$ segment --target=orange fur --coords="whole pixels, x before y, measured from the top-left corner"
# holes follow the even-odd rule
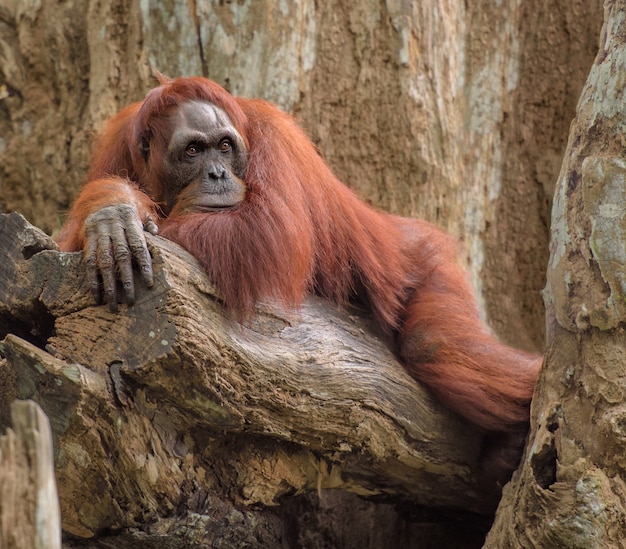
[[[412,375],[429,386],[445,404],[486,432],[517,433],[527,429],[530,402],[542,358],[510,349],[494,339],[480,322],[476,302],[463,270],[457,265],[455,245],[450,237],[424,221],[401,218],[372,209],[337,179],[291,116],[261,100],[235,99],[217,84],[202,78],[181,78],[167,81],[150,92],[142,103],[129,106],[110,121],[97,148],[88,177],[89,181],[76,202],[61,237],[61,248],[74,251],[85,245],[81,228],[86,217],[104,205],[135,201],[141,214],[154,211],[162,192],[158,166],[171,131],[166,113],[187,100],[202,100],[218,105],[226,112],[248,146],[248,163],[245,178],[247,192],[246,201],[229,211],[187,214],[174,211],[160,222],[160,234],[184,246],[200,261],[220,292],[226,306],[240,318],[250,317],[258,300],[273,299],[296,308],[307,292],[315,292],[339,304],[357,298],[368,305],[383,332],[395,337],[398,355]],[[151,140],[151,162],[143,162],[136,143],[143,138]]]

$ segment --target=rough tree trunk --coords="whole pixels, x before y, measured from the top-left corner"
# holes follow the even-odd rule
[[[13,387],[14,396],[36,400],[51,419],[56,444],[56,464],[64,531],[87,539],[110,530],[137,528],[171,534],[171,543],[180,542],[180,532],[192,513],[201,518],[196,528],[188,526],[188,538],[209,544],[207,525],[217,526],[210,509],[214,498],[231,509],[244,508],[259,522],[246,539],[255,546],[277,547],[288,536],[265,509],[276,506],[283,498],[311,491],[337,489],[406,506],[416,513],[423,509],[445,521],[448,513],[463,518],[492,514],[500,493],[483,485],[477,466],[482,438],[439,405],[409,377],[356,311],[349,317],[324,300],[310,298],[300,312],[289,314],[263,307],[250,325],[242,326],[226,319],[205,275],[190,254],[158,236],[150,239],[156,272],[155,288],[139,293],[136,304],[115,314],[94,304],[88,290],[81,254],[60,254],[51,240],[17,215],[0,216],[0,278],[14,282],[0,289],[0,324],[9,333],[1,345],[8,364],[0,372],[0,385]],[[218,531],[234,547],[232,536],[241,535],[241,524]],[[343,526],[354,539],[349,546],[359,545],[350,524]]]
[[[587,548],[626,548],[626,462],[624,458],[626,447],[626,338],[624,332],[626,313],[626,202],[624,191],[626,183],[624,75],[626,71],[626,1],[612,0],[605,3],[605,21],[599,53],[581,97],[556,191],[553,213],[551,255],[546,292],[548,323],[548,348],[546,364],[533,405],[533,426],[522,467],[506,490],[486,546],[493,549],[545,547]]]

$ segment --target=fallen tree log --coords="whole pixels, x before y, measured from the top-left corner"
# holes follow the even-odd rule
[[[275,505],[287,497],[314,490],[341,489],[358,495],[447,512],[493,513],[499,495],[479,483],[480,435],[445,409],[409,376],[369,326],[367,316],[357,310],[343,311],[312,295],[299,311],[286,312],[269,304],[260,307],[254,320],[243,326],[224,316],[219,298],[195,260],[181,248],[159,237],[148,238],[155,269],[155,286],[149,290],[138,283],[136,304],[113,313],[95,304],[89,292],[81,255],[60,253],[52,240],[17,214],[0,215],[0,334],[5,362],[0,367],[0,382],[7,396],[34,399],[50,417],[56,449],[56,467],[64,532],[87,538],[105,531],[119,530],[203,510],[214,493],[239,508],[257,509]],[[6,420],[6,409],[1,409],[0,420]]]

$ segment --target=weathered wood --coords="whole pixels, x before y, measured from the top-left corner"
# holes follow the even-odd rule
[[[6,435],[0,436],[0,547],[7,549],[61,549],[61,523],[55,477],[52,438],[48,419],[39,406],[31,401],[15,401],[11,406],[13,428],[7,429]]]
[[[545,292],[548,342],[545,365],[535,394],[529,442],[521,466],[504,492],[494,525],[484,547],[491,549],[519,549],[533,547],[604,548],[626,548],[626,406],[626,334],[624,330],[626,315],[626,216],[624,142],[625,113],[624,74],[626,67],[626,0],[606,0],[605,5],[605,22],[600,41],[600,49],[581,96],[557,184],[553,207],[551,255]]]
[[[0,317],[11,333],[13,325],[23,337],[9,333],[4,340],[4,353],[15,375],[18,396],[37,400],[50,417],[58,449],[56,462],[65,531],[81,536],[91,536],[105,528],[121,528],[170,515],[183,504],[189,508],[201,492],[217,490],[239,505],[275,505],[281,497],[334,487],[365,496],[381,496],[434,508],[490,513],[498,496],[479,486],[477,468],[481,437],[440,405],[405,372],[358,311],[343,312],[322,299],[310,297],[300,311],[286,312],[264,305],[251,323],[242,326],[224,317],[220,303],[202,270],[191,256],[172,243],[156,237],[149,240],[155,268],[155,288],[139,287],[136,304],[112,314],[103,306],[95,306],[88,292],[81,255],[42,249],[49,243],[19,215],[0,216],[0,253],[7,259],[0,276],[15,272],[12,284],[0,287]],[[35,255],[21,253],[25,242],[45,243]]]

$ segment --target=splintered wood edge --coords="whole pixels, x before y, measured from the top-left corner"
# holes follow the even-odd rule
[[[20,547],[32,547],[36,549],[56,549],[61,547],[61,526],[60,511],[55,478],[52,436],[48,418],[38,405],[31,401],[14,401],[11,405],[11,415],[13,427],[0,437],[0,546],[10,546],[16,544]]]

